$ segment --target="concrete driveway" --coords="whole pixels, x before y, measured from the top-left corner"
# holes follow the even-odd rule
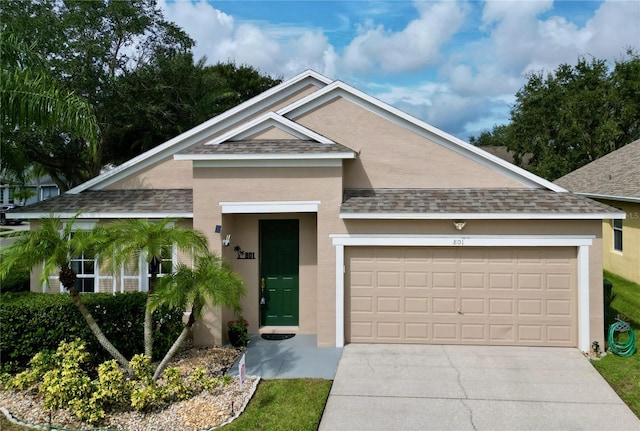
[[[577,348],[548,348],[461,346],[367,345],[349,344],[344,349],[320,426],[320,431],[357,430],[601,430],[640,430],[640,421],[615,393]]]

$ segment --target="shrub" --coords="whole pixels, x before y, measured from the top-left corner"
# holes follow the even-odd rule
[[[67,409],[80,419],[91,424],[99,423],[105,416],[107,411],[124,408],[128,405],[135,410],[147,410],[160,407],[177,400],[184,400],[201,391],[205,387],[211,392],[217,386],[231,379],[228,375],[223,379],[208,378],[205,367],[199,367],[188,377],[182,376],[177,368],[167,368],[161,380],[157,382],[152,379],[152,367],[149,358],[144,355],[135,355],[130,362],[131,369],[137,380],[131,381],[125,376],[114,359],[98,365],[98,379],[92,380],[84,368],[89,357],[84,342],[76,340],[72,342],[61,342],[55,353],[45,352],[39,353],[32,358],[29,369],[7,380],[6,375],[2,378],[7,389],[36,390],[42,395],[44,408],[55,410]]]
[[[98,364],[112,358],[100,346],[68,294],[51,294],[27,292],[3,294],[0,303],[0,320],[2,324],[0,335],[0,352],[4,368],[13,371],[26,367],[30,358],[42,350],[54,351],[61,341],[69,341],[79,338],[85,341],[87,350],[91,355],[87,364],[95,370]],[[105,335],[125,357],[130,358],[135,354],[143,351],[143,325],[146,294],[141,292],[118,294],[84,294],[82,299]],[[154,358],[158,359],[162,357],[181,332],[183,311],[162,309],[154,313],[155,327]]]
[[[27,267],[27,269],[17,269],[11,272],[4,277],[0,279],[0,292],[4,293],[13,292],[28,292],[30,289],[30,271]]]

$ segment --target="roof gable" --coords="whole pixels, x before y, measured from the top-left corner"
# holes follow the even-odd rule
[[[312,86],[319,88],[329,84],[331,80],[311,70],[306,70],[298,75],[225,112],[206,121],[152,149],[66,192],[73,194],[91,189],[99,190],[151,166],[159,161],[163,160],[184,149],[199,142],[216,133],[249,118],[270,106],[274,105],[307,87]]]
[[[636,140],[554,181],[559,185],[572,191],[591,197],[634,202],[640,202],[640,140]]]
[[[214,145],[233,140],[242,141],[274,127],[302,140],[308,140],[331,145],[331,140],[295,122],[297,118],[337,98],[344,98],[398,125],[443,147],[495,171],[528,188],[543,188],[558,192],[567,191],[561,187],[507,162],[440,130],[350,86],[340,81],[334,81],[309,70],[223,113],[97,177],[74,188],[69,193],[79,193],[87,189],[100,190],[152,166],[175,155],[177,159],[187,159],[185,150],[192,146],[200,146],[203,142]],[[316,87],[314,91],[280,108],[274,108],[291,96],[310,86]],[[278,110],[261,115],[253,120],[249,119],[270,108]],[[216,138],[213,136],[231,128],[231,130]]]
[[[543,188],[558,192],[565,192],[566,190],[555,184],[531,173],[485,151],[430,125],[340,81],[335,81],[321,89],[282,108],[277,113],[295,121],[299,117],[315,109],[338,98],[344,98],[369,110],[394,123],[399,125],[444,147],[499,172],[529,188]]]

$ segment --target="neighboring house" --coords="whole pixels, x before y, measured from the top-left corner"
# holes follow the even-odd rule
[[[555,183],[577,194],[588,197],[617,208],[626,214],[626,218],[612,218],[603,220],[603,260],[604,268],[636,283],[640,283],[640,140],[637,140],[590,163],[558,179]]]
[[[14,198],[13,193],[15,186],[5,182],[0,179],[0,203],[3,204],[13,203],[21,205],[27,205],[51,198],[60,195],[60,189],[49,176],[44,176],[44,177],[33,179],[24,187],[32,193],[23,203],[23,199]]]
[[[242,304],[252,332],[287,332],[316,334],[319,346],[341,346],[347,343],[415,343],[543,346],[575,346],[586,352],[594,340],[603,345],[602,259],[601,220],[623,216],[613,208],[572,193],[447,134],[344,83],[307,71],[54,199],[21,209],[20,217],[35,219],[53,213],[69,218],[82,208],[80,219],[88,224],[122,218],[173,218],[206,234],[214,251],[221,254],[245,280],[248,292]],[[93,280],[91,288],[107,291],[144,290],[147,276],[122,270],[117,276],[94,273],[90,255],[77,263],[90,270],[81,276]],[[195,344],[221,343],[225,338],[225,322],[233,317],[230,311],[210,311],[193,334]],[[175,263],[176,253],[165,258]]]

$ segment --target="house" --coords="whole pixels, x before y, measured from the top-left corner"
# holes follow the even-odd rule
[[[251,331],[317,334],[318,347],[338,347],[348,343],[415,343],[544,346],[575,346],[586,352],[594,340],[603,345],[602,259],[602,219],[623,217],[623,212],[568,191],[429,125],[354,88],[308,70],[250,100],[73,189],[59,197],[24,208],[19,216],[34,219],[53,213],[69,218],[82,208],[81,222],[93,223],[128,217],[156,219],[170,216],[207,234],[213,251],[220,253],[245,280],[248,291],[242,305]],[[112,291],[145,290],[147,273],[98,274],[95,265],[78,265],[90,271],[79,276],[87,281],[88,290]],[[196,345],[224,342],[225,324],[232,316],[230,311],[210,311],[193,333]],[[78,256],[78,264],[92,259]],[[167,262],[179,256],[166,254]]]
[[[626,214],[626,219],[613,217],[603,220],[603,267],[607,270],[640,284],[640,139],[622,147],[558,179],[555,183],[577,194],[591,198],[618,209]]]
[[[19,188],[26,190],[25,198],[19,198],[14,196],[16,185],[0,176],[0,204],[6,204],[13,203],[23,205],[28,205],[33,203],[51,198],[60,194],[60,189],[50,176],[44,176],[31,179],[27,184]]]

